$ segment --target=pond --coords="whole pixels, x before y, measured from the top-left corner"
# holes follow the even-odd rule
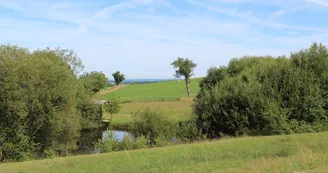
[[[113,135],[116,139],[121,140],[123,139],[125,135],[127,135],[131,134],[125,131],[118,131],[112,130],[114,131],[108,131],[103,128],[96,128],[94,129],[84,129],[81,131],[81,135],[77,143],[78,148],[77,149],[76,153],[85,154],[99,153],[100,152],[96,150],[94,146],[95,143],[101,140],[103,141],[107,139],[109,135]]]
[[[114,131],[108,131],[106,130],[102,132],[102,141],[104,141],[111,135],[113,135],[113,137],[119,140],[123,140],[124,136],[127,135],[132,135],[128,132],[124,131],[118,131],[112,130]]]

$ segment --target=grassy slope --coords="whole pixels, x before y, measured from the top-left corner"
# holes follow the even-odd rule
[[[129,85],[116,91],[105,94],[102,98],[103,99],[107,99],[114,96],[119,97],[121,101],[149,101],[163,99],[168,99],[185,97],[187,94],[184,81],[183,80],[179,83],[176,81],[171,81],[154,83],[142,84],[137,84]],[[198,84],[201,79],[202,78],[195,78],[197,79],[192,79],[190,84],[191,92],[192,95],[195,95],[199,90]]]
[[[166,115],[170,117],[174,121],[182,121],[187,120],[191,117],[191,112],[192,98],[185,98],[186,94],[186,90],[185,86],[184,81],[180,81],[180,84],[176,81],[169,81],[163,82],[144,84],[129,85],[116,91],[105,94],[102,99],[107,99],[113,96],[119,97],[123,102],[128,100],[134,102],[121,104],[121,110],[119,114],[113,114],[113,124],[123,124],[131,122],[131,115],[139,110],[143,110],[147,107],[157,109],[162,112]],[[192,95],[195,95],[199,90],[198,84],[201,78],[191,79],[191,84],[190,84]],[[165,101],[165,100],[174,98],[181,98],[181,101]],[[110,115],[105,113],[103,119],[109,119]],[[156,101],[162,99],[163,101]],[[140,102],[145,101],[147,102]]]
[[[182,121],[190,119],[191,115],[191,106],[193,102],[189,99],[190,100],[172,101],[167,101],[157,102],[159,101],[151,102],[137,102],[121,104],[121,110],[119,114],[114,114],[113,117],[113,124],[122,124],[130,122],[132,120],[131,115],[139,110],[141,111],[148,107],[151,108],[155,109],[160,111],[174,121]],[[109,119],[110,115],[106,113],[103,118],[104,119]]]
[[[87,173],[91,172],[95,173],[116,172],[287,172],[328,172],[328,133],[313,133],[311,134],[305,134],[285,136],[255,137],[249,137],[233,139],[226,139],[218,141],[181,145],[143,150],[129,151],[120,152],[105,154],[59,158],[48,160],[34,161],[19,163],[0,164],[0,172],[11,173],[45,173],[49,172],[56,173],[72,172]]]

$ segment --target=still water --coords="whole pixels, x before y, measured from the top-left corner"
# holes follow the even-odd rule
[[[78,146],[77,153],[88,154],[94,153],[98,153],[100,152],[96,150],[94,146],[95,143],[101,140],[104,141],[108,138],[109,135],[113,135],[113,137],[119,140],[121,140],[123,139],[125,135],[129,135],[129,133],[125,131],[108,131],[101,128],[97,128],[99,129],[84,129],[81,131],[81,135],[79,139],[77,144]]]

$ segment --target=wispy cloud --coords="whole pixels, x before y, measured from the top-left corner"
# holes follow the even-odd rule
[[[250,54],[270,54],[275,55],[286,54],[308,45],[313,41],[320,41],[328,44],[328,27],[324,22],[316,23],[312,20],[305,20],[312,18],[320,21],[320,17],[327,15],[324,11],[312,12],[317,7],[323,6],[321,1],[311,2],[291,0],[287,2],[280,0],[271,1],[253,0],[206,0],[202,1],[190,0],[179,1],[167,0],[133,0],[109,1],[104,0],[92,2],[87,0],[77,1],[70,0],[62,1],[38,0],[33,1],[17,0],[0,0],[0,35],[3,43],[19,44],[33,49],[46,46],[53,47],[58,46],[73,49],[80,55],[88,70],[101,70],[109,75],[115,70],[122,70],[129,78],[140,77],[171,77],[172,71],[170,64],[177,56],[189,57],[199,64],[195,75],[200,76],[205,74],[208,67],[222,65],[228,62],[230,58]],[[302,15],[306,15],[303,20],[301,20]]]
[[[315,4],[326,7],[328,7],[328,0],[304,0],[307,2]]]

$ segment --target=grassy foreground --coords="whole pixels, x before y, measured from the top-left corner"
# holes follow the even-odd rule
[[[119,98],[122,101],[155,101],[176,100],[182,97],[185,97],[187,94],[184,81],[182,79],[179,84],[178,81],[174,80],[175,81],[170,81],[154,83],[140,84],[135,84],[129,85],[120,89],[106,94],[102,96],[102,99],[107,99],[114,96]],[[202,78],[194,78],[196,79],[191,79],[190,87],[191,91],[191,94],[194,95],[199,91],[199,82]]]
[[[118,152],[114,153],[82,156],[78,156],[37,161],[33,161],[18,163],[9,163],[0,165],[0,172],[9,173],[52,173],[77,172],[81,173],[134,172],[246,172],[328,172],[328,133],[312,133],[310,134],[303,134],[283,136],[257,137],[250,137],[231,139],[227,139],[211,142],[207,142],[141,150]]]

